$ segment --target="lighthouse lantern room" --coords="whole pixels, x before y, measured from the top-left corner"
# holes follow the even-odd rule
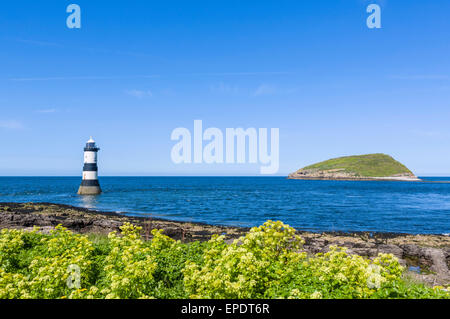
[[[98,180],[97,152],[101,149],[96,146],[95,141],[94,141],[91,136],[89,140],[88,140],[84,149],[84,162],[82,180],[81,184],[78,191],[78,195],[96,195],[101,193],[101,189]]]

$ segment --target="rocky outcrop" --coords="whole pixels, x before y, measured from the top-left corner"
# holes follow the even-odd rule
[[[362,177],[355,173],[351,173],[347,172],[343,169],[320,170],[316,169],[302,169],[288,175],[288,179],[295,179],[318,180],[362,180],[360,181],[369,180],[377,180],[400,181],[422,181],[413,174],[407,173],[398,174],[390,176],[380,177]]]
[[[217,226],[196,223],[170,221],[161,219],[136,217],[110,212],[102,212],[65,205],[46,203],[0,203],[0,228],[9,228],[32,229],[34,225],[39,227],[44,231],[51,229],[59,224],[77,233],[95,233],[106,234],[113,231],[120,231],[119,227],[127,222],[143,227],[143,233],[144,237],[151,238],[151,229],[163,229],[165,234],[177,240],[191,241],[194,240],[209,240],[213,234],[219,234],[226,233],[229,238],[236,238],[249,229]]]
[[[332,245],[342,247],[346,247],[348,253],[372,258],[376,257],[379,253],[390,253],[397,257],[402,265],[408,269],[413,268],[420,269],[420,273],[414,272],[408,272],[411,277],[431,285],[450,285],[450,237],[438,235],[417,235],[395,234],[384,234],[380,233],[374,234],[367,233],[333,234],[327,233],[317,234],[301,232],[301,235],[305,240],[304,250],[311,253],[324,253],[328,251]]]

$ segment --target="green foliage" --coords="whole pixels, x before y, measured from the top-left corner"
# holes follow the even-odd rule
[[[111,249],[106,257],[104,261],[104,270],[105,272],[101,281],[101,285],[105,287],[99,292],[107,298],[150,298],[152,292],[150,288],[153,281],[153,273],[157,266],[150,253],[150,249],[145,246],[144,242],[140,237],[139,231],[142,229],[127,223],[121,227],[122,235],[120,238],[115,232],[110,233],[108,237],[111,244]]]
[[[369,155],[350,156],[342,157],[328,160],[305,167],[303,170],[342,170],[348,173],[352,173],[362,177],[383,177],[392,176],[398,174],[412,174],[412,172],[405,166],[388,155],[384,154],[367,154]]]
[[[295,230],[279,222],[268,222],[257,228],[252,228],[248,234],[228,246],[223,240],[223,236],[216,236],[212,238],[204,255],[203,263],[188,262],[184,271],[186,289],[191,298],[259,298],[266,297],[265,292],[273,286],[278,284],[281,278],[290,272],[291,265],[297,263],[306,257],[306,253],[298,253],[302,241],[300,237],[295,235]]]
[[[276,286],[272,296],[281,296],[285,298],[310,298],[314,299],[319,298],[371,298],[377,291],[386,289],[387,285],[401,280],[403,269],[396,258],[391,255],[381,254],[373,260],[370,260],[357,255],[349,255],[344,248],[332,246],[329,252],[323,254],[319,253],[313,258],[309,258],[294,266],[290,276],[285,277],[283,284]]]
[[[431,288],[403,279],[403,269],[393,255],[381,254],[373,260],[347,254],[343,248],[333,247],[328,253],[309,256],[302,250],[303,240],[295,234],[294,229],[280,222],[267,221],[263,226],[253,228],[244,236],[230,244],[225,243],[223,236],[213,236],[209,242],[182,243],[163,235],[161,230],[152,230],[153,240],[145,241],[140,237],[141,228],[128,224],[122,225],[120,234],[113,232],[106,236],[74,234],[59,225],[49,234],[42,234],[36,229],[32,231],[5,229],[0,232],[0,298],[311,298],[449,298],[449,292],[442,287]],[[75,277],[70,268],[75,265],[79,269],[79,285],[68,285]]]
[[[173,240],[166,236],[162,235],[162,231],[152,230],[153,238],[150,244],[152,255],[157,265],[154,275],[155,279],[154,292],[154,298],[186,298],[187,296],[184,288],[183,275],[182,271],[187,261],[193,261],[200,262],[202,259],[203,251],[205,244],[198,242],[187,244],[182,244]]]
[[[89,282],[92,274],[91,261],[93,248],[91,242],[84,236],[76,235],[59,225],[47,237],[37,234],[38,228],[30,233],[18,230],[2,230],[0,237],[1,266],[0,271],[0,298],[58,298],[71,291],[67,284],[68,277],[72,274],[67,269],[72,265],[77,265],[80,270],[80,284],[85,285]],[[24,256],[25,263],[19,261],[19,256]]]

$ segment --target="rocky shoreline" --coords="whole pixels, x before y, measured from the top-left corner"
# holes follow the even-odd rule
[[[288,175],[288,179],[316,180],[331,180],[354,181],[404,181],[419,182],[423,180],[413,174],[405,173],[391,176],[377,177],[365,177],[352,173],[347,172],[342,169],[323,170],[311,169],[302,169]]]
[[[102,212],[66,205],[47,203],[0,203],[0,229],[5,228],[31,229],[35,226],[39,226],[43,232],[47,232],[52,228],[59,224],[77,233],[91,233],[106,234],[112,231],[117,231],[123,223],[129,222],[143,227],[143,238],[150,239],[152,229],[163,229],[165,234],[172,238],[186,242],[198,240],[202,241],[209,240],[212,235],[217,234],[225,235],[226,239],[230,242],[246,233],[250,229],[239,227],[218,226],[191,222],[181,222],[145,217],[135,217],[109,212]],[[348,248],[349,253],[369,257],[373,257],[380,253],[391,253],[398,257],[403,265],[411,269],[419,269],[414,267],[420,267],[420,273],[411,271],[407,273],[413,278],[431,285],[450,285],[450,237],[443,235],[419,235],[365,232],[327,232],[317,233],[302,231],[297,231],[305,239],[304,250],[309,253],[326,252],[332,244]]]

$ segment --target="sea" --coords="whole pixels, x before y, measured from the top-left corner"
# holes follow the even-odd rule
[[[100,211],[118,212],[126,215],[141,216],[170,220],[196,222],[219,225],[250,227],[261,225],[268,220],[279,220],[299,230],[316,232],[331,231],[353,232],[360,231],[424,234],[450,234],[450,177],[421,177],[426,182],[368,181],[290,180],[283,177],[99,177],[103,194],[96,196],[80,196],[76,194],[81,181],[81,177],[0,177],[0,202],[42,202],[64,204],[87,208]]]

